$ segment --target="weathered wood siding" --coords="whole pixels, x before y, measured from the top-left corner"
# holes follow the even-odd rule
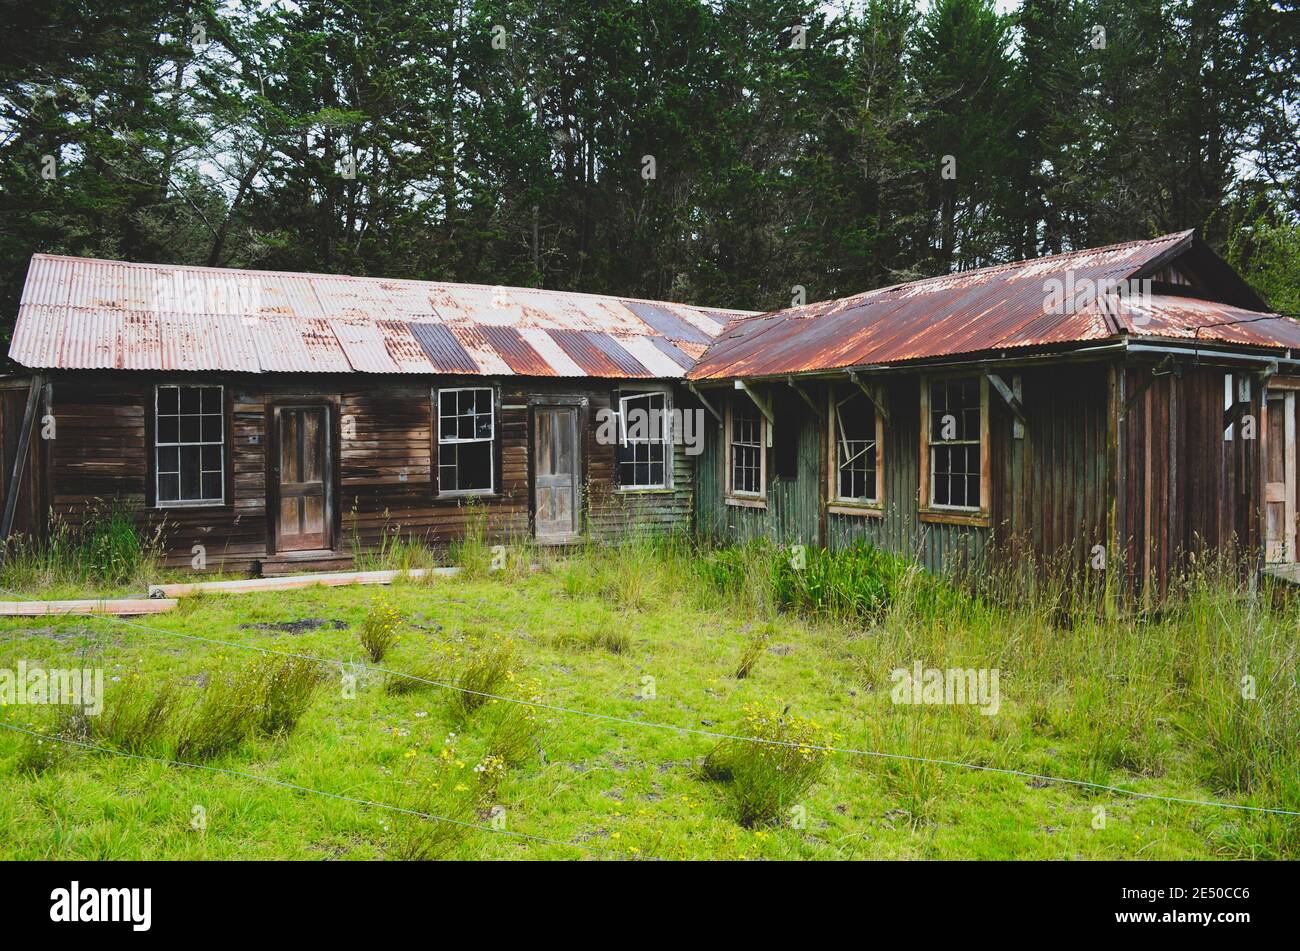
[[[19,479],[20,488],[11,529],[14,536],[43,537],[46,528],[44,514],[48,506],[45,480],[42,475],[45,463],[45,451],[41,433],[41,418],[46,412],[43,396],[35,418],[25,467]],[[15,379],[0,386],[0,473],[0,511],[2,511],[12,480],[20,433],[25,413],[30,381],[26,379]]]
[[[1125,368],[1123,384],[1127,411],[1119,423],[1121,492],[1118,511],[1119,529],[1130,584],[1162,596],[1172,575],[1185,566],[1188,558],[1199,551],[1252,552],[1260,548],[1260,439],[1242,439],[1239,424],[1232,440],[1224,439],[1224,368],[1186,367],[1176,374],[1144,365]],[[1259,422],[1261,395],[1257,381],[1251,380],[1250,402],[1240,408]]]
[[[178,380],[141,374],[84,374],[59,376],[52,384],[52,410],[59,426],[42,465],[51,514],[75,527],[115,498],[135,508],[141,523],[164,532],[168,563],[189,564],[194,543],[205,545],[209,569],[253,571],[268,554],[270,527],[267,514],[269,415],[274,403],[325,402],[332,406],[337,465],[335,473],[335,550],[342,553],[374,547],[395,533],[441,548],[463,535],[473,519],[481,519],[490,541],[511,542],[531,537],[530,403],[538,399],[573,401],[583,406],[584,447],[582,477],[586,534],[605,539],[635,529],[688,531],[692,509],[694,467],[683,446],[675,449],[673,487],[667,490],[619,491],[613,483],[616,447],[597,443],[598,411],[609,408],[615,390],[608,381],[562,381],[521,378],[487,381],[480,378],[421,380],[352,376],[332,378],[228,378],[212,375],[184,380],[225,385],[227,405],[227,502],[220,506],[153,508],[149,483],[154,385]],[[434,430],[434,386],[492,385],[497,391],[496,495],[472,500],[436,498],[437,445]],[[341,418],[351,417],[350,437],[341,433]]]
[[[696,521],[700,533],[717,540],[743,542],[762,537],[772,538],[783,543],[822,544],[820,525],[822,495],[815,476],[823,448],[821,426],[811,412],[793,414],[797,427],[797,449],[798,475],[793,479],[776,474],[773,449],[768,448],[766,509],[726,504],[724,491],[725,479],[722,425],[711,415],[706,416],[704,450],[697,458]],[[710,400],[719,412],[730,395],[727,391],[716,391]],[[745,395],[739,394],[733,398],[748,399]]]
[[[697,516],[702,531],[716,538],[737,541],[766,536],[783,542],[820,541],[819,518],[824,523],[825,544],[834,550],[863,538],[880,547],[912,557],[933,571],[949,571],[977,567],[995,542],[1009,552],[1032,552],[1044,558],[1067,558],[1078,564],[1094,544],[1106,542],[1110,497],[1108,438],[1110,404],[1108,368],[1094,364],[1018,371],[1027,419],[1024,438],[1013,439],[1013,414],[996,392],[990,391],[989,443],[991,492],[989,527],[925,521],[920,510],[920,376],[883,377],[889,419],[884,428],[884,503],[880,515],[828,512],[827,424],[808,409],[801,418],[799,474],[796,480],[771,480],[767,510],[726,505],[723,496],[722,429],[712,425],[705,454],[701,456]],[[820,406],[827,402],[824,383],[803,385]]]

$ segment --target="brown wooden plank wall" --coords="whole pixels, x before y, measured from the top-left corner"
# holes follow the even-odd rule
[[[75,527],[115,497],[135,507],[143,524],[163,527],[169,564],[188,565],[194,543],[206,545],[209,570],[253,571],[268,551],[267,480],[268,413],[274,402],[325,401],[336,407],[338,551],[374,547],[393,532],[441,548],[462,535],[473,519],[481,519],[491,541],[521,540],[530,536],[529,435],[531,401],[538,399],[585,401],[586,462],[583,475],[588,534],[606,539],[635,528],[688,531],[692,506],[694,465],[682,446],[674,454],[674,488],[661,492],[619,492],[613,485],[615,447],[596,444],[597,411],[610,406],[614,388],[609,381],[563,381],[517,378],[414,381],[379,377],[297,378],[155,377],[143,374],[67,374],[56,379],[52,391],[58,438],[51,444],[46,479],[52,513]],[[148,490],[152,395],[157,382],[224,383],[229,418],[227,504],[217,507],[152,509]],[[497,494],[473,501],[435,498],[437,447],[434,438],[433,386],[492,385],[497,388]],[[351,439],[342,434],[342,418],[351,417]]]
[[[1208,549],[1234,553],[1256,551],[1261,544],[1259,502],[1259,440],[1242,439],[1240,426],[1235,427],[1234,440],[1224,439],[1224,367],[1184,367],[1180,374],[1141,365],[1124,368],[1124,391],[1130,407],[1119,426],[1122,485],[1120,532],[1131,586],[1162,597],[1172,575],[1184,567],[1191,554]],[[1250,404],[1242,409],[1261,421],[1258,383],[1252,379]]]

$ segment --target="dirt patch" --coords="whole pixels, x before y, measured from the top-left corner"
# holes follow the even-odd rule
[[[318,618],[306,618],[295,621],[277,622],[264,622],[240,625],[240,630],[259,630],[294,635],[298,635],[323,628],[338,630],[346,629],[348,625],[344,622],[339,620],[329,620]]]

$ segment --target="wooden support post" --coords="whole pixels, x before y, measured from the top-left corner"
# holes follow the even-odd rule
[[[30,381],[23,422],[20,430],[12,472],[6,490],[4,510],[0,520],[0,562],[2,562],[16,512],[18,498],[22,490],[32,430],[44,382],[41,374],[35,374]]]
[[[720,425],[724,423],[724,419],[721,413],[714,407],[697,387],[694,383],[689,382],[685,383],[689,391],[697,397],[703,405],[717,420]]]
[[[1024,408],[1021,402],[1021,383],[1019,375],[1013,376],[1012,385],[1008,386],[1000,375],[986,371],[985,375],[996,390],[1010,408],[1015,417],[1013,425],[1013,438],[1020,439],[1024,437],[1026,420]]]
[[[787,383],[813,411],[816,416],[820,419],[824,419],[824,413],[821,407],[817,405],[803,388],[797,383],[793,377],[787,377]]]
[[[768,422],[766,443],[769,449],[772,445],[772,436],[775,425],[774,413],[770,400],[766,399],[742,380],[738,379],[735,382],[735,388],[748,394],[751,399]]]
[[[859,388],[880,414],[884,424],[889,424],[889,416],[887,407],[882,393],[867,385],[860,377],[857,371],[850,369],[846,371],[850,380]]]
[[[1270,380],[1278,371],[1278,363],[1275,361],[1271,361],[1262,368],[1256,375],[1257,384],[1261,392],[1267,389]]]

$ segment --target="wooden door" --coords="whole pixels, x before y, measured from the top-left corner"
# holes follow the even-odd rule
[[[1264,526],[1266,561],[1273,563],[1293,563],[1297,561],[1296,486],[1296,428],[1294,391],[1268,393],[1266,409],[1264,452]]]
[[[539,406],[534,408],[533,475],[535,513],[535,536],[540,541],[562,541],[579,535],[580,517],[578,411],[575,406]]]
[[[329,412],[325,406],[279,407],[275,409],[277,442],[274,473],[276,489],[274,512],[277,551],[325,550],[331,548],[332,522],[330,480]]]

